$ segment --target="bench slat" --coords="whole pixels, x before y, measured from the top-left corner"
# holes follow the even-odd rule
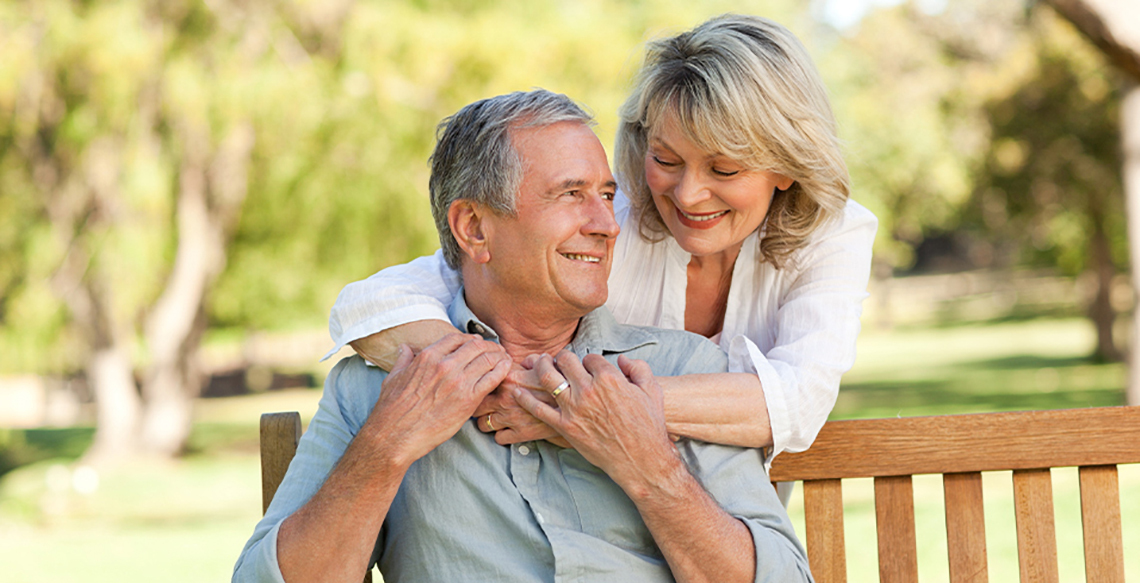
[[[810,568],[817,583],[846,583],[845,547],[843,513],[842,488],[841,480],[828,480],[806,481],[803,485],[805,525],[805,535]]]
[[[827,423],[810,449],[801,453],[783,453],[775,459],[771,471],[772,481],[786,481],[1022,469],[1129,463],[1140,463],[1140,407],[1106,407],[1072,410],[956,415],[886,419],[835,421]],[[853,449],[852,443],[867,445]]]
[[[977,472],[949,473],[943,475],[950,582],[955,583],[988,583],[988,578],[982,481],[981,474]]]
[[[910,476],[891,476],[889,477],[877,477],[874,481],[880,579],[880,583],[912,583],[918,580],[912,480]]]
[[[1050,469],[1014,470],[1013,479],[1020,576],[1021,583],[1058,583],[1058,578],[1051,475]]]
[[[300,417],[297,412],[288,412],[284,413],[266,413],[260,417],[260,450],[263,502],[263,515],[268,508],[295,454],[302,431]]]
[[[1124,572],[1118,477],[1116,465],[1080,467],[1079,472],[1085,558],[1086,582],[1124,582]]]

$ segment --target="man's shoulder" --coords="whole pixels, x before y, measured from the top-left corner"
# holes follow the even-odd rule
[[[628,357],[644,360],[649,364],[655,375],[664,376],[673,376],[687,374],[725,372],[728,364],[727,356],[715,343],[704,337],[687,331],[641,326],[618,324],[618,328],[630,335],[640,336],[649,340],[625,353]]]
[[[352,355],[341,360],[332,368],[326,378],[322,400],[335,402],[341,414],[346,420],[353,419],[360,421],[367,417],[379,396],[382,384],[388,373],[379,367],[370,365],[358,355]]]

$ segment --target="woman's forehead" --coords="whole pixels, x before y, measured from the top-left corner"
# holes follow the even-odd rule
[[[719,119],[711,112],[697,110],[693,111],[673,105],[662,104],[660,107],[652,108],[647,113],[647,139],[660,139],[662,134],[667,132],[672,134],[671,139],[683,139],[710,157],[723,156],[741,161],[756,161],[761,152],[761,148],[749,142],[744,133],[729,120]]]

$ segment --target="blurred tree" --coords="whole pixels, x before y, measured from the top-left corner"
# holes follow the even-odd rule
[[[1125,189],[1133,286],[1134,290],[1140,290],[1140,5],[1130,0],[1044,0],[1071,22],[1118,67],[1130,77],[1130,85],[1124,98],[1121,128],[1124,164]],[[1134,309],[1130,355],[1130,375],[1127,392],[1129,405],[1140,405],[1140,309]]]
[[[1099,54],[1050,11],[1036,10],[1027,29],[1028,50],[1022,52],[1020,81],[1011,93],[994,95],[984,109],[991,129],[987,151],[978,171],[973,198],[965,210],[966,225],[981,239],[1014,250],[1018,266],[1055,266],[1072,275],[1087,271],[1096,285],[1088,313],[1097,330],[1097,357],[1112,361],[1120,356],[1112,335],[1115,313],[1111,299],[1112,282],[1119,266],[1125,265],[1126,240],[1121,191],[1118,139],[1118,105],[1121,95],[1121,81]]]

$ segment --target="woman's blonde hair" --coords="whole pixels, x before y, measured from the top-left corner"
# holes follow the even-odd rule
[[[621,108],[615,149],[618,178],[640,220],[640,235],[648,240],[660,240],[668,231],[657,210],[645,179],[644,168],[649,132],[670,115],[689,139],[704,151],[724,155],[754,169],[775,171],[795,181],[788,190],[776,193],[769,208],[760,249],[763,260],[782,268],[791,253],[805,245],[812,232],[827,220],[840,214],[850,194],[849,177],[836,133],[836,124],[825,88],[805,48],[789,30],[767,19],[742,15],[724,15],[712,19],[687,32],[650,43],[634,91]]]

